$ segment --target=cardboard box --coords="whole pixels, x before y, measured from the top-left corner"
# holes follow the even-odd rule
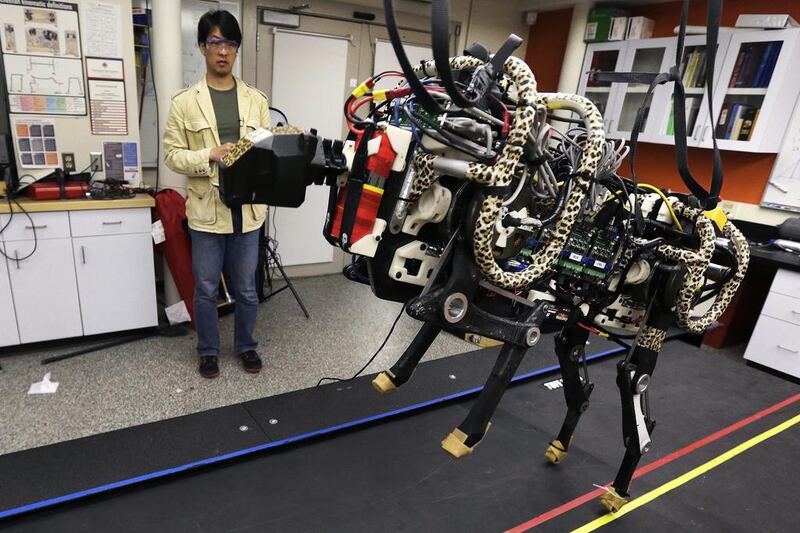
[[[636,17],[630,17],[628,22],[627,39],[631,40],[638,39],[646,39],[652,37],[654,24],[654,20],[646,17],[638,16]]]
[[[615,17],[625,17],[630,13],[623,9],[611,7],[597,7],[590,10],[587,20],[584,36],[584,42],[589,43],[604,42],[609,40],[609,34],[611,27],[611,19]]]
[[[608,37],[608,41],[620,41],[625,40],[627,32],[628,17],[612,17],[611,19],[609,33]]]

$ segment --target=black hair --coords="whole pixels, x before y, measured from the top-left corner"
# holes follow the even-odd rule
[[[225,10],[213,10],[207,12],[199,19],[197,33],[197,41],[199,45],[205,42],[214,27],[218,27],[224,38],[241,44],[242,38],[240,26],[233,14]]]

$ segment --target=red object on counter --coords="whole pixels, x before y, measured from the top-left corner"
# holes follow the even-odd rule
[[[33,200],[57,200],[61,199],[61,190],[58,183],[46,182],[48,183],[33,183],[26,188],[26,195]],[[85,198],[88,191],[88,184],[83,182],[71,182],[67,181],[64,186],[64,198],[71,199]]]

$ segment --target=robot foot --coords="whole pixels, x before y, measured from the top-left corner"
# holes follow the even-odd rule
[[[565,446],[558,440],[555,440],[550,443],[544,455],[547,460],[553,464],[560,464],[567,456],[568,452]],[[570,446],[573,439],[570,439]]]
[[[621,496],[613,487],[606,487],[606,491],[600,499],[601,504],[608,512],[614,513],[618,511],[630,501],[629,498]]]
[[[389,371],[385,371],[380,373],[372,382],[373,387],[381,394],[388,394],[396,391],[398,388],[393,381]]]
[[[442,441],[442,448],[455,458],[458,459],[463,457],[472,453],[474,449],[481,441],[491,426],[491,423],[488,423],[486,429],[479,439],[470,445],[466,444],[468,440],[475,440],[473,439],[469,439],[469,436],[457,427]]]

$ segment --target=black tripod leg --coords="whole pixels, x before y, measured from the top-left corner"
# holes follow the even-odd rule
[[[425,322],[415,337],[395,364],[388,370],[380,373],[372,382],[375,389],[382,394],[393,392],[398,388],[409,380],[418,364],[442,329],[435,325]]]
[[[601,498],[601,503],[609,512],[616,512],[629,501],[629,492],[631,480],[640,459],[650,448],[650,438],[656,422],[650,418],[647,407],[646,392],[657,361],[657,357],[667,331],[646,325],[641,332],[628,358],[619,362],[617,366],[617,382],[620,392],[622,407],[622,420],[625,454],[615,479],[611,486]]]
[[[545,453],[547,460],[554,464],[558,464],[566,458],[577,425],[581,416],[589,406],[589,398],[593,388],[593,383],[583,383],[580,374],[580,362],[585,355],[585,345],[590,332],[571,321],[555,338],[555,349],[559,362],[562,377],[564,394],[567,406],[567,412],[556,440],[551,441]]]
[[[300,296],[296,290],[292,282],[285,272],[283,267],[281,263],[276,256],[275,253],[269,245],[267,245],[267,250],[271,257],[274,263],[278,268],[288,287],[291,291],[293,293],[294,297],[301,308],[306,318],[311,318]]]
[[[496,363],[479,397],[462,423],[443,440],[442,447],[449,453],[457,458],[470,454],[478,443],[482,440],[490,425],[490,420],[528,348],[507,343],[502,347]]]

